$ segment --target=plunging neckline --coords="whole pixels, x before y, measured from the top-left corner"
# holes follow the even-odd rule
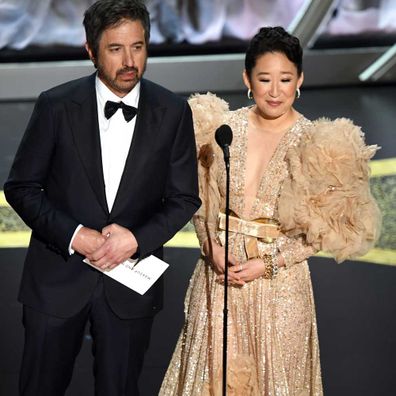
[[[257,188],[254,195],[252,193],[252,203],[248,211],[245,210],[247,198],[246,197],[246,182],[247,168],[248,146],[248,129],[249,123],[248,118],[251,107],[247,107],[243,119],[243,127],[242,136],[243,148],[242,152],[243,157],[242,185],[241,183],[243,194],[243,216],[250,219],[253,215],[260,200],[267,186],[265,182],[266,181],[266,177],[271,171],[275,163],[280,151],[280,148],[283,147],[288,140],[290,135],[304,118],[300,112],[295,122],[285,130],[269,159],[269,160],[258,179]]]

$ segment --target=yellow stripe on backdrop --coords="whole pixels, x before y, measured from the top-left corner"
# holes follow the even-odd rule
[[[10,231],[5,230],[0,232],[0,248],[22,248],[27,247],[30,237],[30,231],[27,229],[18,229],[20,230]],[[391,249],[386,249],[374,248],[364,256],[356,260],[363,261],[380,264],[391,265],[396,265],[396,248],[392,247]],[[396,158],[387,158],[389,159],[374,160],[370,162],[371,173],[371,177],[375,178],[387,176],[396,176]],[[179,232],[165,245],[168,247],[191,248],[198,248],[199,246],[197,238],[194,232],[187,229]],[[4,195],[4,191],[0,191],[0,209],[9,207]],[[329,256],[321,252],[316,255],[323,257]],[[4,223],[0,215],[0,226]],[[20,227],[23,228],[23,222]]]
[[[5,198],[4,191],[0,191],[0,207],[4,206],[8,206],[8,204]]]
[[[29,231],[10,231],[8,232],[1,232],[0,235],[0,248],[23,248],[27,247],[30,239],[31,232]]]
[[[0,233],[0,248],[23,248],[28,246],[31,234],[31,231],[8,231]],[[198,240],[194,232],[190,231],[180,231],[164,246],[170,247],[193,248],[199,248]]]
[[[396,265],[396,251],[394,250],[381,249],[373,248],[365,255],[353,261],[372,262],[370,263],[389,265]],[[28,231],[21,231],[17,232],[5,232],[0,234],[0,248],[24,248],[28,245],[31,233]],[[182,248],[198,248],[199,244],[194,231],[178,232],[165,246],[167,247]],[[321,257],[330,257],[327,253],[320,252],[315,255]]]
[[[375,160],[371,161],[370,164],[371,173],[371,177],[379,177],[396,175],[396,158],[386,158],[388,159]]]
[[[396,265],[396,251],[388,249],[381,249],[373,248],[365,255],[361,257],[351,260],[350,261],[368,262],[376,264],[391,265]],[[323,252],[318,252],[315,256],[322,257],[326,257],[330,258],[331,256]]]

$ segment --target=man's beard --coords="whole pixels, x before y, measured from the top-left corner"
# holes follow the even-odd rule
[[[109,74],[105,72],[104,68],[99,63],[97,66],[98,73],[100,78],[104,81],[107,86],[112,88],[116,91],[126,94],[130,92],[136,85],[140,80],[144,73],[146,68],[146,62],[141,73],[139,73],[139,69],[136,67],[126,67],[117,71],[115,78],[112,78]],[[128,81],[120,81],[116,78],[123,74],[123,73],[134,72],[135,75],[133,79]]]

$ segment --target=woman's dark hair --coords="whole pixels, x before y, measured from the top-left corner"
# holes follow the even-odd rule
[[[245,58],[245,68],[248,76],[250,79],[252,70],[256,64],[257,60],[260,56],[270,52],[274,53],[275,52],[282,53],[293,63],[294,63],[297,69],[298,76],[300,76],[302,72],[302,61],[303,51],[298,38],[286,32],[283,27],[278,26],[276,27],[262,27],[259,31],[251,40],[248,47]]]
[[[110,27],[114,27],[121,23],[123,19],[128,19],[134,21],[141,21],[145,34],[145,39],[147,46],[150,38],[150,23],[149,14],[143,2],[139,0],[98,0],[85,11],[83,23],[86,34],[86,39],[89,47],[92,51],[95,58],[97,57],[97,53],[99,46],[99,42],[103,31]]]

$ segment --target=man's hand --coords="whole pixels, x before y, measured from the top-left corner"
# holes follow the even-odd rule
[[[126,260],[136,253],[138,246],[136,239],[132,232],[126,228],[116,224],[112,224],[103,228],[102,233],[103,238],[105,238],[105,243],[87,257],[93,265],[103,270],[110,270]]]
[[[82,227],[77,233],[74,238],[72,245],[72,249],[77,252],[84,256],[88,257],[89,256],[96,251],[105,243],[106,239],[101,233],[93,229],[86,227]]]

